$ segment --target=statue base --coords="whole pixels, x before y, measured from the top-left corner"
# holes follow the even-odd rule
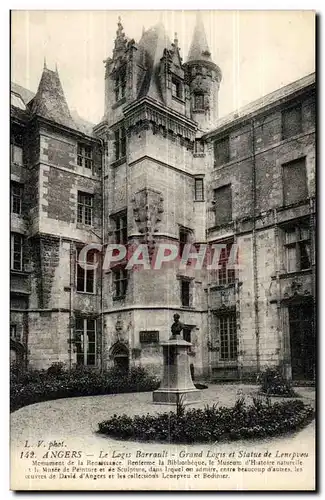
[[[194,385],[191,377],[188,351],[192,344],[186,341],[179,335],[177,335],[166,342],[162,343],[164,360],[164,370],[161,385],[157,390],[153,392],[153,404],[163,404],[176,405],[179,403],[188,404],[200,402],[201,396],[201,391],[197,389]]]
[[[201,398],[201,394],[199,390],[195,388],[196,389],[182,390],[159,389],[153,392],[153,403],[158,404],[177,405],[179,402],[183,404],[189,404],[196,403],[200,402]]]

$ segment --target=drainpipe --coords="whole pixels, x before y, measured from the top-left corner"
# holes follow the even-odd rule
[[[211,366],[212,360],[211,350],[212,345],[211,326],[211,297],[210,293],[211,289],[210,279],[208,275],[207,292],[207,306],[208,310],[207,317],[208,341],[207,343],[208,345],[208,366],[209,378],[212,379],[212,364]]]
[[[73,347],[72,342],[74,332],[73,317],[73,296],[74,288],[73,271],[72,273],[74,259],[73,261],[74,250],[72,246],[72,242],[70,242],[69,253],[70,253],[69,258],[70,256],[70,280],[69,278],[70,283],[69,304],[69,370],[71,370],[72,366],[72,351]]]
[[[100,313],[101,335],[101,363],[100,368],[102,373],[104,370],[104,317],[103,288],[103,279],[104,275],[103,264],[103,256],[104,234],[104,226],[105,204],[105,191],[104,186],[105,168],[106,164],[105,159],[106,155],[105,150],[105,142],[102,138],[98,138],[101,144],[101,150],[102,154],[101,161],[101,197],[102,203],[101,226],[101,234],[102,256],[100,262]]]
[[[255,133],[254,122],[252,118],[251,122],[252,142],[252,184],[253,206],[253,229],[252,233],[253,253],[253,272],[254,294],[254,301],[255,321],[254,321],[256,341],[256,367],[258,373],[260,370],[260,349],[259,328],[258,317],[259,313],[258,298],[258,288],[257,265],[256,224],[256,168],[255,141]]]

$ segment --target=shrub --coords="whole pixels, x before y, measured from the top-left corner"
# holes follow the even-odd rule
[[[285,397],[295,397],[297,396],[295,392],[292,387],[291,383],[284,377],[278,368],[272,368],[270,367],[260,374],[258,380],[261,386],[260,388],[261,392],[267,395],[273,395]]]
[[[242,397],[232,408],[214,406],[207,406],[203,409],[192,409],[185,411],[181,402],[177,405],[176,412],[163,413],[158,415],[148,415],[130,417],[124,414],[119,416],[115,414],[109,419],[98,424],[100,433],[121,439],[131,439],[141,441],[171,442],[173,443],[216,442],[252,438],[263,438],[278,435],[299,429],[304,426],[314,418],[314,410],[299,400],[278,402],[271,405],[269,398],[265,401],[256,398],[251,405],[247,405]]]
[[[149,375],[143,367],[134,367],[127,373],[114,368],[102,373],[86,367],[77,367],[69,371],[65,370],[60,364],[55,364],[47,370],[20,372],[14,370],[11,376],[10,403],[12,412],[24,406],[43,401],[68,397],[72,397],[110,394],[151,391],[157,389],[159,385],[159,380]]]

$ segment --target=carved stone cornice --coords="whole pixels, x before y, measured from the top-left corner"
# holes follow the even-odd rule
[[[194,141],[197,128],[196,122],[172,110],[148,97],[145,97],[131,104],[124,109],[125,121],[125,129],[131,129],[141,122],[150,122],[154,124],[158,127],[162,127],[167,131],[171,131],[176,135],[178,135],[190,141]]]

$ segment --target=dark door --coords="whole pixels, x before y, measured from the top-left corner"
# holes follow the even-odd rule
[[[118,355],[114,357],[114,364],[117,369],[119,369],[124,372],[128,372],[129,368],[129,360],[128,356],[124,355]]]
[[[300,304],[289,306],[290,341],[291,355],[292,378],[295,380],[312,379],[314,378],[315,363],[315,339],[313,321],[313,306],[311,302],[307,304]]]

